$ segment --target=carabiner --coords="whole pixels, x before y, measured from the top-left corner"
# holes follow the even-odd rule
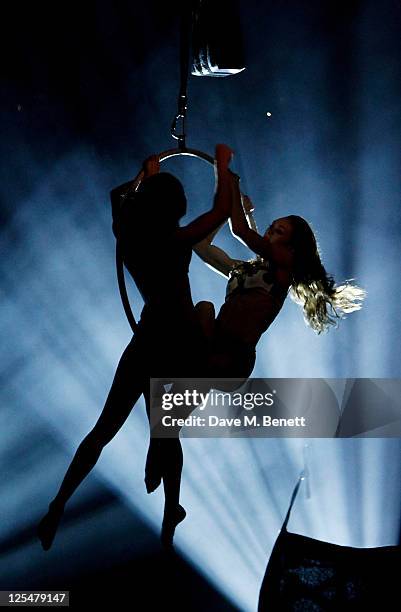
[[[186,139],[185,126],[185,114],[179,113],[174,117],[171,127],[171,134],[174,139],[178,140],[178,148],[182,149],[186,148],[185,137]],[[178,130],[178,124],[181,120],[181,128],[179,133]]]

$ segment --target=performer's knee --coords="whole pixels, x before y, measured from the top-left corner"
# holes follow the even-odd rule
[[[89,433],[84,440],[85,444],[85,449],[90,452],[92,451],[96,453],[101,451],[113,438],[116,432],[114,430],[112,431],[103,427],[97,427],[95,426]]]
[[[195,307],[199,323],[205,337],[211,339],[213,335],[214,331],[215,323],[215,312],[213,303],[206,301],[202,301],[197,303]]]
[[[215,310],[214,305],[212,302],[206,301],[200,301],[196,304],[195,308],[199,315],[206,315],[210,316],[215,317]]]

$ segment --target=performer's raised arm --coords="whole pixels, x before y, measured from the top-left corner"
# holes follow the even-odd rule
[[[249,226],[243,207],[243,198],[245,203],[249,208],[252,204],[248,196],[242,196],[239,186],[239,177],[234,174],[235,180],[231,182],[232,195],[231,230],[235,236],[256,254],[268,259],[270,254],[269,242]]]
[[[206,237],[205,239],[193,247],[194,252],[212,269],[216,272],[228,278],[231,270],[242,261],[231,258],[222,248],[220,248],[213,244],[213,240],[224,224],[223,223]]]
[[[226,145],[222,144],[217,144],[215,153],[216,161],[215,169],[216,175],[216,188],[213,206],[211,210],[205,213],[184,227],[179,228],[176,233],[177,238],[188,243],[192,246],[202,241],[212,232],[218,229],[227,219],[231,211],[232,183],[232,174],[229,169],[229,164],[233,154],[232,150]]]

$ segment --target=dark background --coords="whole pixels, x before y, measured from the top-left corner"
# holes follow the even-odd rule
[[[141,481],[147,437],[142,407],[112,445],[112,449],[72,500],[56,550],[43,554],[34,538],[34,527],[55,491],[77,445],[99,415],[119,356],[131,336],[117,293],[108,193],[112,187],[136,175],[145,156],[175,146],[169,135],[179,84],[178,47],[178,2],[72,1],[3,3],[1,21],[0,255],[1,327],[1,507],[0,549],[3,553],[1,588],[66,588],[87,598],[93,584],[105,586],[105,598],[117,584],[124,600],[128,588],[148,597],[148,602],[180,600],[184,610],[233,609],[214,588],[220,589],[241,609],[252,609],[264,569],[302,460],[299,450],[267,441],[236,446],[222,445],[220,456],[209,443],[203,456],[221,462],[221,476],[232,484],[224,495],[213,480],[208,486],[194,454],[189,446],[184,493],[192,502],[178,551],[187,553],[187,560],[168,561],[158,548],[157,531],[161,515],[161,497],[148,508]],[[399,377],[400,303],[400,167],[401,9],[399,1],[248,1],[239,2],[246,64],[245,72],[222,80],[191,77],[189,85],[188,144],[212,154],[216,142],[228,142],[235,150],[235,167],[256,205],[256,220],[262,229],[276,216],[292,213],[305,215],[316,231],[327,268],[340,281],[352,277],[369,292],[366,305],[321,339],[303,325],[300,311],[290,302],[260,345],[255,376]],[[326,521],[299,512],[298,529],[311,536],[356,546],[394,544],[399,506],[392,493],[399,446],[339,446],[340,460],[322,443],[316,456],[338,494],[325,506],[325,489],[315,488],[314,508]],[[188,194],[190,218],[209,207],[213,189],[212,171],[197,160],[176,160],[165,165],[182,177]],[[224,297],[225,283],[194,258],[190,271],[194,297],[213,299],[218,307]],[[219,243],[237,257],[250,256],[224,232]],[[258,461],[255,480],[248,480],[246,461]],[[141,304],[134,288],[129,289],[136,314]],[[131,467],[135,476],[129,494],[125,474]],[[228,542],[232,543],[249,576],[233,557]],[[245,521],[241,534],[231,523],[239,520],[236,510]],[[388,500],[386,522],[378,497]],[[261,550],[253,557],[251,542],[260,541]],[[225,532],[227,540],[217,541],[212,534]],[[354,532],[355,512],[362,526]],[[249,542],[250,558],[240,543]],[[215,581],[210,587],[201,572]],[[333,508],[349,508],[339,516]],[[362,487],[363,474],[371,485]]]

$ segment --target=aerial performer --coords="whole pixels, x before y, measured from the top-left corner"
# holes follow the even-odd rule
[[[79,485],[94,467],[103,449],[114,437],[123,425],[140,396],[144,395],[149,417],[149,377],[192,377],[202,375],[207,360],[206,345],[197,313],[193,304],[188,276],[188,270],[194,245],[203,240],[228,218],[231,206],[232,176],[228,168],[232,155],[231,149],[224,145],[216,145],[216,190],[212,209],[182,228],[178,222],[186,213],[187,203],[183,187],[173,175],[159,172],[159,161],[156,155],[145,161],[144,178],[135,192],[127,183],[112,191],[113,231],[119,243],[125,265],[135,281],[145,303],[134,336],[123,353],[117,367],[113,382],[100,417],[79,446],[56,495],[49,505],[49,509],[38,525],[37,534],[45,551],[51,547],[66,504]],[[162,473],[165,495],[165,503],[161,537],[163,544],[171,545],[175,527],[185,516],[185,511],[179,503],[179,493],[182,464],[182,452],[179,439],[164,440]],[[148,490],[152,490],[151,455],[148,459]]]
[[[308,222],[300,216],[290,215],[273,220],[262,236],[249,225],[245,213],[250,214],[253,210],[253,205],[249,197],[241,194],[239,186],[239,176],[231,183],[232,197],[231,232],[257,256],[249,261],[234,260],[223,250],[212,243],[219,228],[193,248],[196,253],[217,272],[228,278],[225,301],[216,318],[212,302],[200,302],[197,307],[204,332],[209,342],[209,375],[215,377],[247,377],[251,375],[255,362],[257,345],[261,337],[269,328],[279,313],[288,295],[302,307],[305,322],[318,334],[337,324],[344,315],[360,309],[365,293],[363,289],[349,282],[338,285],[326,271],[320,257],[316,238]]]
[[[213,245],[213,240],[221,226],[212,231],[207,237],[194,246],[194,251],[214,270],[228,278],[225,301],[216,317],[213,303],[204,301],[198,302],[196,308],[206,345],[205,364],[199,371],[204,380],[194,381],[194,388],[200,392],[208,392],[212,383],[206,378],[231,378],[246,380],[252,373],[256,358],[256,347],[261,337],[268,329],[280,312],[288,295],[302,307],[306,324],[319,334],[336,325],[344,315],[360,309],[366,291],[348,281],[338,286],[326,271],[321,260],[315,236],[308,222],[300,216],[290,215],[273,220],[262,236],[247,223],[253,210],[251,199],[240,192],[238,176],[229,171],[231,179],[229,183],[231,198],[231,209],[230,222],[232,233],[252,250],[257,257],[247,261],[233,259],[221,248]],[[154,453],[152,458],[154,475],[163,471],[162,455]],[[172,417],[185,418],[194,408],[186,407],[170,411]],[[178,393],[187,389],[187,381],[174,383],[173,392]],[[169,435],[178,437],[181,427],[169,428]],[[150,492],[156,488],[160,481],[155,478]],[[152,456],[151,448],[147,457]],[[157,444],[157,437],[152,443]]]

